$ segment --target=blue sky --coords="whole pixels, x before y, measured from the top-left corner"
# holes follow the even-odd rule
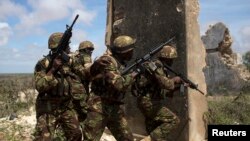
[[[207,30],[209,25],[212,25],[218,22],[223,22],[229,29],[234,41],[232,45],[233,51],[239,53],[243,54],[247,51],[250,51],[250,1],[248,0],[242,0],[238,1],[232,0],[200,0],[200,14],[199,19],[201,31],[201,35],[204,35],[205,31]]]
[[[96,48],[94,51],[93,58],[99,56],[104,52],[105,48],[104,42],[106,22],[106,0],[28,0],[1,0],[0,3],[0,73],[32,73],[35,65],[38,60],[48,53],[47,42],[49,35],[54,32],[65,31],[65,24],[71,24],[74,17],[78,13],[80,16],[74,27],[71,47],[74,52],[77,48],[79,43],[84,40],[90,40],[95,44]],[[200,12],[199,21],[202,36],[208,28],[209,25],[219,22],[225,23],[229,28],[234,39],[233,48],[234,52],[243,53],[250,49],[250,0],[244,0],[238,1],[230,0],[200,0]]]

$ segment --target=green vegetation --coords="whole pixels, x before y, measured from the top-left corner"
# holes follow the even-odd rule
[[[250,93],[242,93],[237,96],[216,96],[208,100],[208,104],[209,110],[207,114],[206,112],[206,115],[208,119],[208,124],[250,124]]]
[[[17,112],[26,110],[32,105],[34,105],[33,99],[29,98],[33,96],[30,96],[27,94],[31,94],[26,92],[28,90],[32,90],[33,88],[33,74],[1,74],[0,77],[0,118],[3,117],[7,116],[13,113],[17,113]],[[20,101],[18,101],[18,94],[19,92],[23,92],[27,97],[26,102]]]
[[[250,124],[250,91],[249,87],[242,90],[241,94],[237,95],[232,95],[232,93],[222,86],[219,88],[220,92],[224,94],[223,96],[219,96],[214,94],[208,97],[208,104],[209,110],[206,114],[207,119],[209,124]],[[35,97],[34,93],[27,93],[26,90],[30,90],[34,89],[34,85],[33,74],[1,74],[0,77],[0,118],[8,116],[11,114],[16,113],[17,115],[22,114],[30,108],[30,107],[35,105],[35,100],[34,102]],[[27,137],[32,139],[33,127],[23,127],[19,125],[11,124],[12,122],[8,120],[7,124],[2,124],[4,120],[1,122],[0,133],[0,139],[15,141],[18,140],[26,140],[26,136]],[[56,131],[54,141],[62,141],[66,140],[60,126]],[[26,102],[17,101],[19,98],[18,93],[22,91],[26,94]],[[30,128],[32,131],[28,130],[30,132],[23,132],[28,129],[26,128]]]
[[[250,72],[250,51],[249,51],[247,52],[243,55],[243,64],[245,64]]]
[[[0,118],[6,117],[11,115],[12,114],[22,115],[29,112],[29,107],[34,107],[35,103],[34,85],[33,74],[0,74]],[[35,127],[28,127],[31,125],[23,126],[11,122],[11,121],[7,120],[7,121],[2,120],[4,121],[0,121],[0,140],[16,141],[25,140],[31,140],[32,137],[33,139],[33,131],[29,132],[29,131]],[[62,130],[60,126],[59,129],[57,129],[55,134],[54,141],[65,141],[64,132],[63,134]],[[17,95],[22,91],[25,95],[25,102],[19,101],[20,97]],[[31,91],[26,91],[29,90]]]

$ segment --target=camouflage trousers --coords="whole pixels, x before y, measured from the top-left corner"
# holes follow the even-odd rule
[[[81,100],[74,100],[73,103],[74,109],[76,112],[78,117],[78,121],[79,121],[82,132],[84,132],[84,128],[85,120],[87,116],[87,111],[88,107],[85,101]]]
[[[132,133],[129,129],[127,119],[126,121],[124,112],[120,106],[120,105],[112,103],[107,103],[101,99],[97,100],[94,98],[95,100],[91,99],[87,102],[91,105],[90,110],[87,115],[87,117],[85,121],[84,130],[84,140],[89,141],[99,141],[101,137],[106,126],[108,127],[108,128],[116,139],[118,141],[133,141],[133,137]]]
[[[86,120],[88,106],[87,105],[85,101],[83,100],[74,100],[73,103],[74,108],[77,113],[79,122],[82,122],[80,123],[84,122],[85,118]]]
[[[139,109],[143,114],[145,118],[145,122],[146,128],[147,133],[150,134],[152,141],[167,141],[171,131],[177,127],[179,123],[179,118],[171,111],[166,107],[163,105],[161,101],[152,101],[149,97],[143,96],[137,99]]]
[[[63,108],[59,108],[55,110],[45,113],[44,111],[40,112],[43,107],[47,107],[46,106],[45,102],[44,104],[38,102],[36,105],[37,117],[37,122],[34,135],[35,137],[34,141],[52,141],[54,137],[55,129],[56,131],[57,126],[61,126],[61,127],[63,130],[66,137],[67,141],[81,141],[82,135],[81,131],[79,127],[80,126],[78,120],[76,112],[72,109],[68,108],[68,109]]]

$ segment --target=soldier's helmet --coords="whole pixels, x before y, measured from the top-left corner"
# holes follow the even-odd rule
[[[92,42],[88,41],[84,41],[82,42],[81,42],[79,46],[79,50],[88,49],[86,48],[90,49],[94,49],[94,46]]]
[[[48,41],[48,47],[49,49],[53,49],[57,48],[57,47],[59,43],[61,38],[62,38],[63,34],[64,33],[57,32],[52,34],[51,34]]]
[[[134,49],[134,44],[136,40],[129,36],[123,35],[122,36],[118,36],[117,39],[116,37],[113,43],[113,51],[117,53],[125,53],[130,51]]]
[[[173,58],[177,58],[177,53],[176,48],[168,45],[167,45],[163,47],[160,52],[159,57],[162,58],[168,58],[172,59]]]

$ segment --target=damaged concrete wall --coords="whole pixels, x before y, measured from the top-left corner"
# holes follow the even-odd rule
[[[185,0],[185,5],[186,11],[185,15],[186,35],[186,40],[187,68],[187,76],[196,83],[198,84],[200,90],[201,89],[205,94],[206,92],[206,86],[205,79],[204,75],[202,71],[206,64],[205,59],[205,50],[202,43],[200,36],[200,27],[197,20],[198,19],[199,11],[199,5],[198,0]],[[189,112],[188,114],[190,119],[189,124],[189,141],[200,141],[205,139],[207,125],[206,125],[203,116],[204,118],[204,113],[207,109],[207,105],[206,98],[204,95],[202,95],[197,91],[190,89],[188,89],[188,106]]]
[[[206,88],[204,76],[201,69],[205,66],[205,53],[204,48],[201,48],[202,44],[199,33],[199,28],[197,20],[198,12],[198,4],[197,0],[153,0],[108,0],[107,32],[106,35],[106,45],[110,47],[114,38],[120,35],[129,35],[137,39],[134,59],[142,56],[153,48],[169,39],[170,37],[175,36],[176,40],[170,44],[176,46],[179,58],[175,62],[173,68],[186,76],[195,82],[199,84],[199,88],[205,92]],[[177,141],[199,141],[205,138],[205,128],[202,119],[204,111],[206,111],[206,104],[205,97],[193,90],[186,90],[187,94],[183,95],[176,93],[173,98],[166,99],[166,104],[180,117],[181,121],[179,128],[172,134],[171,139]],[[137,134],[146,135],[143,117],[140,112],[136,107],[136,102],[135,97],[127,94],[126,101],[126,113],[133,132]],[[201,60],[198,62],[194,62],[194,60]],[[199,109],[194,108],[199,106]]]
[[[250,79],[250,75],[244,67],[243,65],[237,64],[240,62],[241,58],[235,53],[233,51],[231,46],[233,42],[229,29],[227,28],[225,24],[221,23],[217,23],[215,24],[210,26],[206,33],[202,38],[205,47],[207,52],[206,59],[207,66],[205,67],[204,72],[205,73],[208,92],[213,94],[215,93],[219,93],[231,91],[236,92],[234,91],[239,91],[243,89],[248,86],[249,86],[248,82]]]

